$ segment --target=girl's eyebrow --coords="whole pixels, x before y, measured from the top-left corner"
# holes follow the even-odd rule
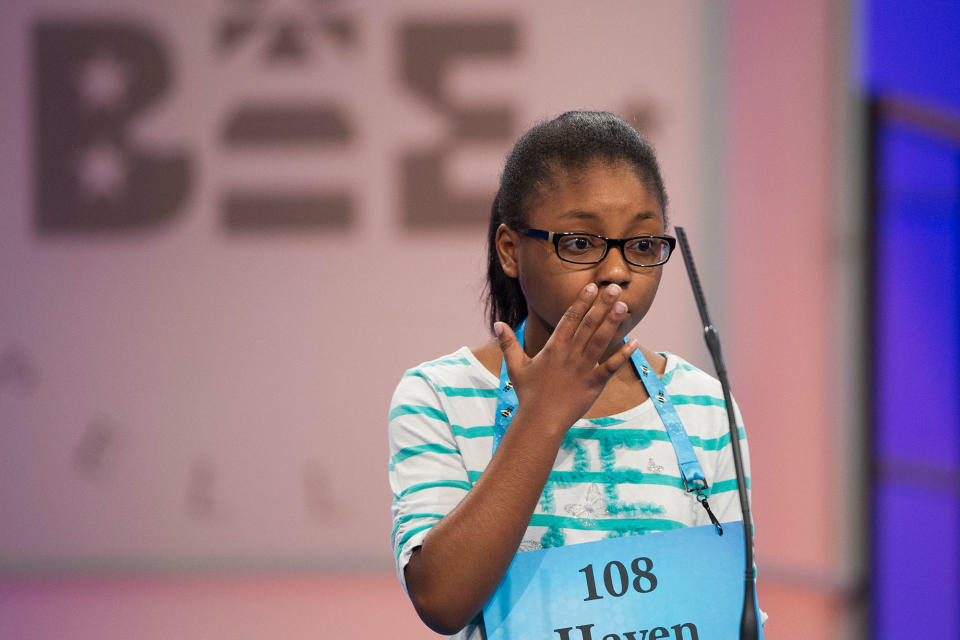
[[[594,220],[599,220],[600,216],[592,212],[580,210],[571,210],[560,215],[560,219]]]
[[[571,210],[560,215],[560,219],[570,219],[594,221],[600,220],[602,216],[589,211],[579,210]],[[637,222],[649,219],[659,219],[659,215],[655,212],[645,211],[636,214],[631,222]]]

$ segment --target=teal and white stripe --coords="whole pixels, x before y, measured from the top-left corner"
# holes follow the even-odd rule
[[[706,513],[684,489],[673,449],[651,401],[614,416],[578,421],[567,434],[521,547],[551,546],[707,524]],[[463,498],[486,468],[491,456],[497,379],[466,348],[406,371],[395,392],[389,414],[390,457],[389,474],[394,497],[392,541],[400,579],[411,551],[421,544],[431,528]],[[724,402],[718,381],[673,354],[666,354],[667,366],[662,380],[679,413],[710,486],[710,505],[721,521],[740,520],[740,515]],[[738,430],[746,465],[750,465],[743,427]]]

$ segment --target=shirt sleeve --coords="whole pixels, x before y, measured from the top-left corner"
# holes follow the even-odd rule
[[[407,372],[398,385],[391,401],[388,432],[390,449],[389,480],[393,495],[392,509],[393,523],[391,538],[398,576],[406,590],[404,569],[413,551],[420,546],[432,527],[458,503],[472,486],[463,459],[439,395],[431,379],[419,368]]]

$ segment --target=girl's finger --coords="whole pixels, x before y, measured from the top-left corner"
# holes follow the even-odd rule
[[[558,322],[552,334],[551,339],[555,336],[559,339],[568,340],[574,336],[584,317],[590,309],[598,293],[598,286],[594,283],[590,283],[583,288],[575,301],[564,313]]]
[[[499,346],[502,352],[508,368],[508,372],[513,371],[520,366],[526,357],[526,355],[519,343],[513,330],[505,322],[495,322],[493,328],[497,337]]]
[[[573,339],[581,352],[585,352],[588,345],[596,332],[604,323],[617,299],[622,291],[618,285],[612,284],[600,292],[593,304],[583,317],[577,329]]]
[[[622,322],[626,319],[628,308],[624,302],[618,300],[614,302],[600,324],[584,347],[583,352],[585,358],[591,362],[597,362],[608,348]]]

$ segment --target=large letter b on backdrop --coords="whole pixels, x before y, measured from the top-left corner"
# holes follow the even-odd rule
[[[44,22],[35,27],[33,69],[35,92],[35,227],[42,233],[125,230],[147,227],[173,216],[188,191],[188,164],[185,154],[153,153],[130,142],[129,128],[137,115],[161,97],[170,86],[170,73],[163,50],[156,37],[145,29],[127,24],[103,23]]]

